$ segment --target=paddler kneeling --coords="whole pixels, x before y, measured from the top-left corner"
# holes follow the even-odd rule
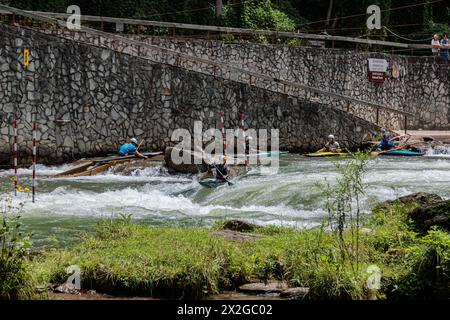
[[[219,164],[215,164],[213,165],[215,168],[215,178],[218,180],[224,181],[228,181],[229,170],[226,163],[228,158],[227,158],[226,154],[225,156],[222,156],[221,155]]]
[[[340,146],[338,142],[335,139],[334,135],[330,134],[328,137],[328,141],[325,145],[325,147],[317,151],[318,152],[331,152],[336,153],[340,152]]]
[[[397,147],[397,144],[393,141],[391,141],[391,135],[387,132],[383,134],[383,137],[379,144],[377,145],[376,152],[378,152],[390,150]]]
[[[126,156],[132,154],[140,158],[147,159],[149,158],[138,151],[139,148],[137,139],[135,138],[131,138],[130,141],[130,143],[126,143],[120,146],[119,151],[119,155],[122,156]]]

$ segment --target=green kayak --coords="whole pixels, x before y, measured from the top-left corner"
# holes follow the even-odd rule
[[[215,188],[228,183],[226,182],[228,181],[221,180],[214,178],[207,178],[199,181],[199,184],[205,187],[210,188]]]

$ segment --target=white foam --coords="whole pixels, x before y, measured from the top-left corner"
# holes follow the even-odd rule
[[[260,175],[258,169],[251,170],[249,175],[240,177],[234,180],[235,185],[230,187],[225,185],[215,189],[204,189],[197,183],[198,176],[178,175],[169,175],[162,167],[154,167],[133,171],[130,175],[116,174],[110,171],[98,176],[40,180],[36,204],[31,204],[30,198],[22,194],[14,202],[25,202],[25,215],[92,216],[90,217],[108,216],[115,212],[131,213],[137,218],[154,218],[170,221],[180,218],[209,219],[224,219],[229,218],[252,219],[255,223],[299,226],[316,225],[325,214],[323,210],[325,200],[316,184],[326,179],[332,184],[338,175],[331,161],[293,157],[283,165],[278,175]],[[400,196],[419,191],[433,192],[445,197],[450,197],[450,161],[443,159],[431,159],[423,157],[411,158],[381,158],[370,162],[364,182],[368,185],[367,195],[362,198],[363,210],[369,210],[369,202],[392,200]],[[54,167],[38,166],[38,173],[42,175],[52,175],[71,168],[66,165]],[[0,182],[6,185],[8,177],[13,173],[9,170],[0,172]],[[32,174],[30,169],[21,169],[20,173],[25,177]]]

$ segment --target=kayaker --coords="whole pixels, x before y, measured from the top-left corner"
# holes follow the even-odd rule
[[[391,135],[387,132],[383,134],[383,137],[379,144],[378,143],[376,151],[386,151],[394,148],[398,146],[397,145],[394,141],[391,141]]]
[[[120,146],[119,151],[119,155],[121,156],[125,156],[133,154],[140,158],[147,159],[149,158],[138,151],[138,142],[136,138],[131,138],[130,141],[130,143],[126,143]]]
[[[335,139],[334,135],[330,134],[328,137],[328,141],[325,145],[325,147],[317,151],[318,152],[331,152],[335,153],[339,152],[340,146],[338,142]]]
[[[214,166],[216,170],[216,179],[224,181],[227,181],[229,173],[229,170],[226,163],[228,159],[226,155],[225,156],[221,156],[219,164],[215,165]]]

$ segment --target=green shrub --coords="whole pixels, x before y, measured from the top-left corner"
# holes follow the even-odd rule
[[[22,233],[21,229],[20,216],[7,217],[6,213],[1,215],[0,222],[0,299],[26,299],[31,298],[34,289],[32,279],[29,272],[30,237]]]
[[[450,299],[450,233],[435,229],[422,238],[418,239],[417,243],[407,248],[405,273],[399,276],[391,294],[391,298],[440,299]]]

